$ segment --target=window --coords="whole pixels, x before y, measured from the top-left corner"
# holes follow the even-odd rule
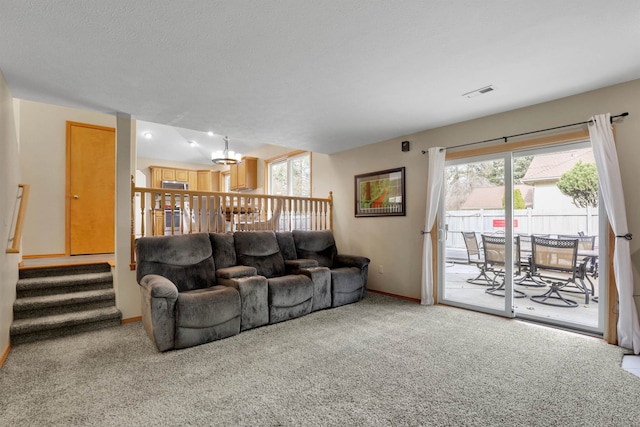
[[[275,195],[307,197],[311,197],[311,157],[309,152],[303,152],[294,154],[268,162],[268,194]]]
[[[230,192],[231,185],[231,176],[230,172],[226,171],[222,172],[223,184],[223,192]]]

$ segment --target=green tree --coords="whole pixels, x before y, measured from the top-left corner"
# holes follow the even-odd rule
[[[563,174],[558,181],[557,185],[562,193],[572,198],[574,204],[578,207],[583,208],[589,206],[594,207],[598,207],[598,177],[595,163],[584,163],[580,160],[573,168]]]
[[[486,167],[482,172],[489,182],[495,185],[500,186],[504,185],[504,162],[501,160],[496,160]],[[514,159],[513,168],[513,176],[515,184],[520,184],[522,178],[526,173],[533,158],[533,156],[525,156],[523,157],[518,157]]]
[[[485,177],[483,171],[484,167],[484,163],[470,163],[461,165],[449,166],[445,170],[446,210],[457,210],[467,198],[473,189],[479,187],[484,187],[489,185],[488,181]]]
[[[526,209],[526,206],[524,198],[520,190],[521,189],[514,189],[513,200],[514,209]],[[505,198],[503,195],[502,202],[502,206],[504,209],[505,205]]]

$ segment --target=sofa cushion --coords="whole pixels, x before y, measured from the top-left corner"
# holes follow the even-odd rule
[[[214,261],[217,269],[224,268],[236,265],[236,255],[233,235],[226,233],[210,233],[209,236],[213,252]]]
[[[280,277],[276,277],[268,279],[269,297],[269,306],[288,307],[292,307],[305,302],[313,297],[313,285],[309,277],[302,275],[288,275]]]
[[[240,297],[238,291],[234,288],[223,286],[214,286],[209,288],[183,292],[179,293],[176,309],[176,325],[181,327],[194,328],[204,328],[213,326],[224,323],[232,319],[240,316]]]
[[[312,231],[294,230],[292,233],[296,249],[297,258],[302,259],[313,259],[317,260],[319,265],[325,267],[333,267],[335,257],[337,253],[337,250],[332,232],[328,230],[318,231]]]
[[[332,287],[334,293],[348,293],[356,291],[363,287],[363,282],[361,270],[355,267],[342,267],[331,270]]]
[[[149,274],[156,274],[167,278],[174,284],[180,292],[209,287],[216,284],[215,267],[214,259],[212,255],[211,244],[206,233],[197,233],[184,235],[147,237],[138,238],[135,243],[136,259],[137,263],[136,270],[137,280],[139,284],[143,277]]]
[[[284,231],[280,232],[275,232],[279,247],[285,261],[289,260],[293,260],[297,259],[296,249],[294,241],[292,232],[288,231]]]
[[[285,272],[285,268],[284,259],[280,251],[274,231],[252,231],[250,232],[236,232],[234,235],[237,263],[243,265],[255,267],[258,275],[264,276],[268,278],[282,276]]]

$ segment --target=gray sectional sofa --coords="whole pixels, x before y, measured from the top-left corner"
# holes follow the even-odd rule
[[[356,302],[363,298],[366,289],[369,258],[338,254],[331,231],[296,231],[290,232],[250,231],[231,233],[200,233],[185,235],[146,237],[136,239],[137,280],[141,288],[142,302],[142,319],[145,330],[159,351],[184,348],[232,336],[242,331],[303,316],[314,311]]]

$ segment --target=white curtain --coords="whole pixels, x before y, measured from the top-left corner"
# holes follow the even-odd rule
[[[592,116],[589,127],[589,131],[599,178],[599,186],[611,226],[616,236],[622,236],[628,233],[625,205],[620,171],[613,133],[611,127],[609,113]],[[633,297],[633,290],[634,286],[630,254],[630,241],[621,237],[616,237],[615,241],[613,265],[619,301],[619,316],[617,328],[618,344],[622,347],[633,349],[634,354],[640,354],[640,329],[637,312]]]
[[[430,233],[436,218],[443,184],[444,172],[444,168],[446,152],[444,148],[434,147],[428,150],[429,161],[427,183],[426,214],[426,218],[424,231],[422,281],[421,292],[421,304],[426,305],[434,305],[433,289],[432,239]]]

